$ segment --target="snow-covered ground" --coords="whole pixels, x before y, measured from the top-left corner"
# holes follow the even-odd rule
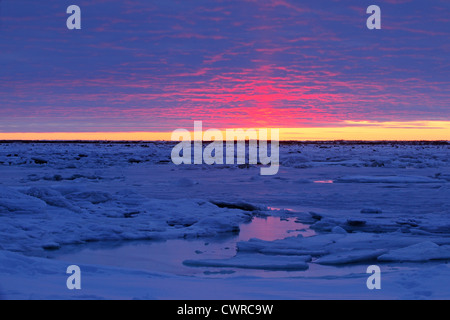
[[[450,293],[450,145],[393,143],[375,144],[327,143],[300,143],[282,144],[280,151],[280,170],[276,176],[261,176],[258,166],[236,165],[173,165],[170,160],[172,143],[2,143],[0,147],[0,298],[11,299],[300,299],[308,298],[341,299],[449,299]],[[66,268],[72,264],[81,266],[82,290],[68,291]],[[254,230],[250,239],[241,236],[252,222],[268,216],[278,217],[276,226]],[[381,269],[381,290],[368,290],[366,268],[377,264]],[[184,258],[164,268],[172,247],[185,248],[178,241],[188,244],[186,256],[175,250],[173,254]],[[153,246],[150,252],[145,244],[134,249],[126,246],[137,241]],[[273,236],[282,221],[287,221],[285,231]],[[212,255],[205,248],[209,245],[220,250]],[[149,260],[150,253],[154,256],[150,266],[140,262]],[[101,244],[100,248],[89,251],[93,244]],[[94,259],[93,255],[110,258]],[[159,255],[158,250],[168,253]]]

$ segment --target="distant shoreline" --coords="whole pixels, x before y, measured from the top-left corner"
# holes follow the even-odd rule
[[[287,140],[283,141],[279,141],[280,145],[297,145],[297,144],[314,145],[387,145],[450,145],[450,141],[440,140],[380,140],[376,141],[354,140],[325,140],[321,141],[309,140],[302,141],[298,140]],[[67,144],[121,144],[119,145],[128,144],[177,144],[177,141],[155,140],[146,141],[146,140],[139,141],[133,140],[129,141],[125,140],[122,141],[118,140],[0,140],[0,144],[12,144],[16,143],[29,144],[56,144],[60,143]],[[203,141],[203,143],[207,143],[210,141]]]

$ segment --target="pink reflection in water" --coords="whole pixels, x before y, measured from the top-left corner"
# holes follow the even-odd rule
[[[272,241],[282,239],[291,236],[296,236],[300,234],[304,236],[312,236],[307,233],[314,230],[309,230],[307,226],[300,223],[296,223],[296,218],[282,219],[278,217],[267,217],[265,218],[254,218],[251,223],[242,225],[241,224],[239,237],[238,241],[247,241],[252,238],[256,238],[267,241]]]
[[[335,182],[332,180],[316,180],[318,181],[314,181],[314,183],[325,184],[332,184]]]

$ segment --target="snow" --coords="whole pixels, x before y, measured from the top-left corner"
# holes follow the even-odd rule
[[[169,162],[172,143],[0,143],[0,298],[11,299],[267,299],[335,298],[344,299],[448,299],[450,295],[450,178],[450,148],[448,144],[404,143],[365,144],[337,142],[325,143],[289,143],[280,145],[280,172],[275,176],[261,176],[257,165],[242,166],[234,165],[219,166],[197,165],[176,166]],[[70,248],[76,251],[96,242],[107,248],[138,240],[156,244],[172,240],[186,241],[196,239],[212,245],[226,241],[233,244],[228,255],[209,257],[203,247],[196,248],[194,255],[185,259],[179,270],[191,269],[200,270],[192,275],[139,269],[96,262],[61,261],[56,258]],[[275,216],[290,222],[283,240],[271,233],[270,223],[251,238],[232,240],[254,219]],[[79,264],[83,272],[83,289],[77,292],[67,290],[65,269],[72,264]],[[374,263],[382,268],[382,291],[371,291],[366,288],[367,267]],[[155,261],[163,266],[167,261]]]

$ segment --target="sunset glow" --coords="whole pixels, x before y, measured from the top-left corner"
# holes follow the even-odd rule
[[[448,140],[450,136],[450,122],[436,121],[429,121],[425,122],[387,122],[383,123],[361,122],[349,122],[340,126],[304,128],[280,128],[280,140],[285,141],[295,140],[300,141],[343,140],[364,140],[368,141],[391,140]],[[87,140],[130,141],[171,141],[171,132],[61,132],[59,133],[0,133],[0,140]],[[184,128],[192,132],[193,128]],[[224,130],[222,135],[225,136]]]
[[[450,113],[448,60],[449,54],[448,1],[436,0],[432,6],[420,0],[400,1],[390,0],[383,4],[383,24],[381,30],[369,30],[366,26],[366,4],[356,1],[231,0],[226,2],[201,0],[193,2],[168,0],[163,2],[145,1],[90,1],[80,0],[77,4],[83,9],[81,30],[68,30],[66,26],[66,3],[29,2],[26,6],[19,6],[9,1],[1,1],[0,82],[0,139],[153,140],[168,140],[170,132],[178,128],[191,128],[193,121],[202,121],[208,128],[281,128],[283,140],[334,140],[338,139],[393,140],[450,139],[449,129]]]

